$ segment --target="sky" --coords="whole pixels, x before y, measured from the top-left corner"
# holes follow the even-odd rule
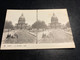
[[[58,22],[65,25],[69,20],[68,16],[67,9],[40,9],[42,10],[38,10],[38,20],[45,21],[45,22],[48,26],[49,23],[51,23],[51,17],[53,16],[53,12],[58,19]],[[7,10],[6,17],[6,19],[4,20],[11,21],[12,21],[13,26],[14,25],[17,23],[18,23],[19,18],[21,15],[22,13],[25,18],[27,24],[28,22],[28,25],[32,25],[37,19],[36,17],[37,13],[36,15],[36,10]]]

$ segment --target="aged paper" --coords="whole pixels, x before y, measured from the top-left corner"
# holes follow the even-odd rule
[[[6,15],[4,29],[2,38],[1,49],[49,49],[64,48],[75,48],[75,46],[73,38],[71,29],[70,25],[69,20],[67,9],[47,9],[31,10],[9,10],[8,8]]]

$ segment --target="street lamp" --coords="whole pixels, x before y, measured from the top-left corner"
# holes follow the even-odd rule
[[[38,36],[38,29],[37,27],[36,36],[37,36],[36,39],[36,45],[38,42],[38,38],[37,40]],[[38,22],[38,10],[36,10],[36,18]]]

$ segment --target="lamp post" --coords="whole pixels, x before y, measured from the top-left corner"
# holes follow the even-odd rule
[[[38,29],[37,27],[36,36],[36,45],[38,42]],[[38,22],[38,10],[36,10],[36,18]]]

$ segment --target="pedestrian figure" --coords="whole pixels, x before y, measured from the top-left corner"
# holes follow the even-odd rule
[[[15,38],[12,34],[11,38]]]
[[[8,34],[6,38],[10,38],[11,36],[11,34]]]

